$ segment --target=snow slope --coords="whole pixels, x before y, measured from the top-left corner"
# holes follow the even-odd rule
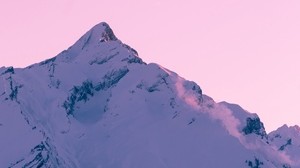
[[[299,132],[299,127],[283,127],[267,135],[262,123],[257,115],[249,113],[237,105],[225,102],[217,103],[207,95],[203,95],[200,87],[194,82],[186,80],[170,70],[153,63],[147,64],[140,58],[135,50],[118,40],[107,23],[101,23],[95,26],[79,39],[74,45],[52,58],[23,69],[15,69],[11,67],[0,67],[0,167],[38,167],[97,168],[185,168],[208,167],[212,168],[227,167],[274,167],[279,168],[300,167]]]

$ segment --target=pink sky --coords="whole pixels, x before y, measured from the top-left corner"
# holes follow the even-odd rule
[[[250,112],[258,113],[269,132],[286,123],[290,125],[300,124],[300,21],[300,0],[284,0],[253,0],[249,1],[243,0],[187,0],[183,1],[159,0],[147,1],[143,0],[111,1],[95,0],[55,0],[47,1],[35,0],[21,1],[13,0],[0,3],[0,44],[1,48],[0,61],[0,66],[7,66],[24,67],[28,65],[54,56],[71,45],[82,35],[98,22],[105,21],[110,24],[117,37],[137,50],[141,58],[148,62],[155,62],[169,69],[190,80],[196,81],[201,87],[204,93],[212,97],[217,101],[225,100],[239,104]]]

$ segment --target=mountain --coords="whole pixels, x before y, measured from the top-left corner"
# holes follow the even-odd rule
[[[87,32],[72,46],[51,59],[23,68],[4,67],[0,68],[0,137],[0,167],[19,168],[161,168],[194,168],[202,167],[217,168],[221,167],[246,168],[295,168],[300,167],[300,128],[283,126],[267,135],[263,124],[258,115],[250,113],[237,105],[224,102],[217,103],[207,95],[202,94],[201,88],[194,82],[186,80],[175,73],[157,64],[144,62],[135,50],[120,41],[115,35],[107,23],[100,23]]]

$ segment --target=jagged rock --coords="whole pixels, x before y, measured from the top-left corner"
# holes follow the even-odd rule
[[[259,118],[247,118],[247,124],[243,129],[243,131],[245,135],[252,134],[252,133],[262,136],[260,137],[265,137],[266,135],[265,129],[263,124],[260,120]]]

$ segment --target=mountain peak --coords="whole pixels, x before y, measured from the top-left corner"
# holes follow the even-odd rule
[[[116,41],[118,40],[116,36],[114,35],[113,31],[110,27],[106,22],[102,22],[98,24],[93,27],[90,31],[91,31],[91,35],[94,36],[99,39],[100,42],[112,41]]]
[[[292,131],[298,128],[276,131],[266,136],[263,124],[257,115],[248,112],[238,105],[224,102],[218,103],[208,96],[202,95],[202,89],[194,82],[186,80],[173,72],[153,63],[148,64],[144,63],[135,50],[118,40],[107,23],[103,22],[94,26],[69,48],[54,57],[24,69],[20,68],[4,67],[0,68],[0,139],[0,167],[51,167],[74,168],[88,167],[123,168],[163,168],[167,167],[178,168],[187,167],[191,168],[200,167],[246,167],[291,168],[300,167],[299,159],[300,153],[300,132]]]
[[[97,44],[103,42],[113,41],[117,41],[118,39],[114,34],[112,29],[110,27],[106,22],[101,22],[93,27],[86,33],[82,36],[78,42],[80,42],[82,46],[81,47],[82,49],[86,47],[88,43],[89,44]]]
[[[100,50],[100,46],[107,42],[120,42],[116,36],[114,35],[113,31],[110,27],[106,22],[102,22],[94,26],[82,36],[81,37],[75,44],[70,47],[65,51],[64,51],[58,55],[59,59],[61,59],[65,61],[70,61],[77,57],[76,56],[80,54],[81,52],[90,50],[95,51]],[[86,52],[85,54],[82,55],[86,55]],[[94,49],[97,48],[99,49]]]

